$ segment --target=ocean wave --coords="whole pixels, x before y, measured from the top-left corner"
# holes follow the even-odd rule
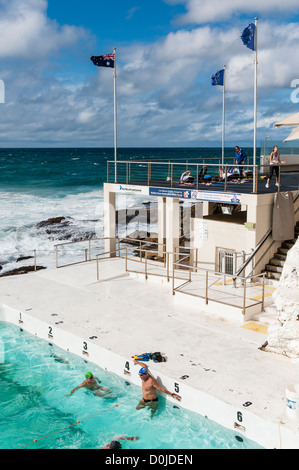
[[[103,189],[88,192],[58,194],[54,191],[41,195],[18,192],[0,192],[1,205],[0,222],[0,266],[2,266],[1,274],[24,265],[33,264],[32,258],[21,262],[15,261],[20,257],[33,256],[35,249],[37,256],[37,264],[46,267],[55,267],[56,260],[55,251],[55,245],[59,243],[104,237],[104,200]],[[146,230],[147,226],[138,216],[129,220],[123,217],[119,219],[118,230],[119,237],[124,237],[137,230]],[[146,197],[137,197],[133,195],[117,195],[117,209],[120,210],[141,207]],[[71,262],[75,259],[83,260],[84,252],[83,243],[62,249],[60,256],[64,263]],[[56,217],[63,217],[68,220],[68,224],[58,224],[50,226],[40,226],[40,222]]]

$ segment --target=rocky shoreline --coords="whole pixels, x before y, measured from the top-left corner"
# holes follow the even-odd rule
[[[125,226],[127,232],[130,227],[130,223],[137,220],[147,230],[135,230],[127,235],[120,237],[121,242],[138,247],[140,246],[140,241],[146,242],[147,250],[157,251],[158,234],[151,231],[151,226],[158,223],[158,213],[157,202],[149,202],[144,202],[134,208],[122,209],[116,211],[116,225],[118,234]],[[35,229],[50,240],[60,242],[66,241],[75,242],[97,238],[96,228],[95,227],[98,220],[90,220],[86,221],[82,220],[82,226],[77,222],[75,227],[73,217],[63,216],[57,216],[41,221],[35,225]],[[18,267],[1,273],[8,262],[0,260],[0,277],[21,274],[25,274],[37,270],[46,269],[46,266],[39,266],[30,265]],[[181,227],[188,227],[192,209],[184,213],[182,201],[181,210]],[[34,256],[26,256],[20,252],[13,263],[18,263],[25,260],[34,259]],[[187,232],[186,234],[182,228],[181,233],[181,243],[183,244],[189,240]],[[161,258],[155,253],[148,252],[148,258],[157,259]],[[92,222],[94,228],[87,230],[85,226],[86,222]],[[140,252],[137,248],[134,252],[135,256],[140,256]],[[144,251],[141,255],[145,255]]]

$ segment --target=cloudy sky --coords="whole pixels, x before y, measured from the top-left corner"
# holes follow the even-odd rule
[[[113,69],[93,66],[89,56],[111,53],[116,46],[117,64],[117,114],[119,147],[164,146],[182,147],[221,146],[222,112],[222,86],[211,86],[211,76],[226,65],[226,145],[253,146],[254,67],[252,51],[243,45],[240,37],[244,28],[258,16],[258,144],[268,136],[273,140],[283,140],[292,129],[273,129],[273,122],[299,111],[299,88],[297,96],[295,84],[299,85],[299,0],[237,0],[124,0],[105,1],[100,0],[0,0],[0,78],[5,86],[4,102],[0,104],[0,147],[113,147]]]

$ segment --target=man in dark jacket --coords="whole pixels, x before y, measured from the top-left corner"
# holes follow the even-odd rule
[[[246,177],[246,175],[243,169],[243,166],[240,166],[246,164],[247,158],[247,157],[244,151],[238,146],[236,146],[235,149],[235,154],[236,160],[235,162],[238,166],[239,164],[239,171],[240,179],[242,179],[242,177]]]

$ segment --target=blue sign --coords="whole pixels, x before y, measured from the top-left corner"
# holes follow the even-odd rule
[[[171,197],[183,199],[190,199],[200,201],[208,201],[217,203],[236,204],[241,204],[241,194],[233,194],[229,192],[203,191],[195,190],[196,189],[187,190],[176,188],[169,188],[149,187],[149,195],[155,196],[166,197]]]
[[[164,197],[173,197],[177,198],[190,199],[191,197],[191,191],[189,190],[180,189],[172,188],[166,188],[150,187],[149,190],[149,195]]]

